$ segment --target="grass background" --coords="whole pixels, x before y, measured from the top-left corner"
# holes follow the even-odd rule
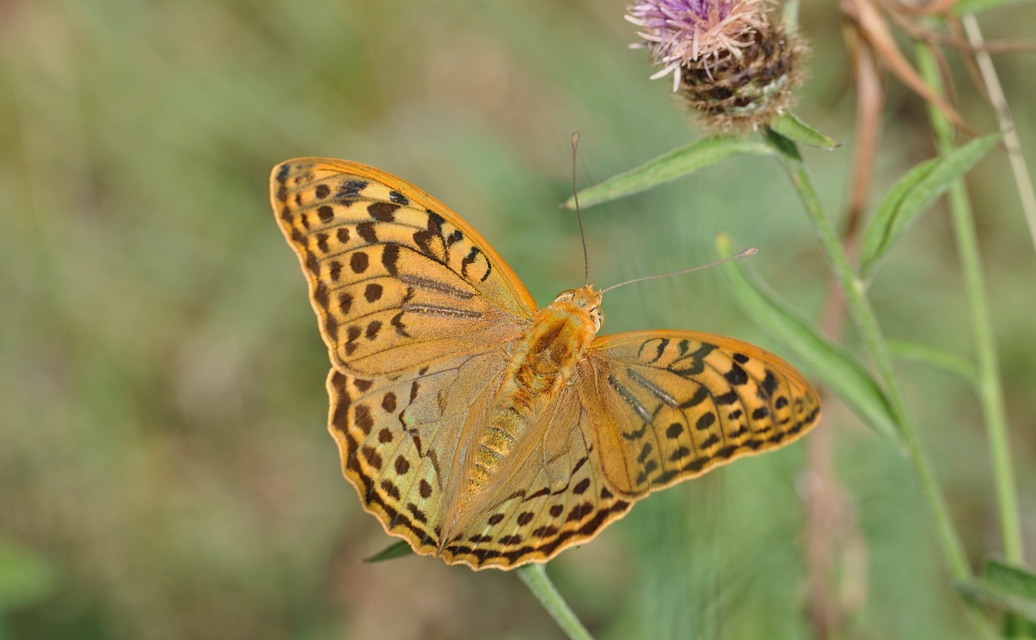
[[[326,361],[295,259],[277,229],[268,202],[268,172],[276,162],[299,155],[326,155],[370,163],[421,186],[467,218],[513,266],[541,305],[581,281],[582,261],[575,219],[556,205],[571,194],[569,133],[582,131],[578,178],[585,187],[695,138],[662,81],[651,82],[644,52],[627,50],[635,29],[622,19],[624,2],[322,1],[5,0],[0,11],[0,636],[16,638],[559,638],[561,633],[514,576],[410,558],[372,566],[358,562],[390,541],[340,476],[336,450],[326,433]],[[811,638],[804,614],[802,443],[777,453],[744,461],[645,501],[591,544],[560,556],[548,570],[597,638]],[[758,158],[725,163],[689,180],[586,212],[592,281],[597,285],[707,262],[718,231],[762,250],[750,265],[808,316],[819,317],[827,271],[791,188],[774,162]],[[835,588],[851,615],[846,638],[969,638],[912,473],[898,453],[830,398],[823,426],[836,434],[836,463],[851,509],[838,524],[851,532]],[[970,174],[1004,378],[1029,554],[1036,553],[1034,261],[1003,154],[996,152]],[[973,563],[997,551],[998,537],[984,435],[975,398],[959,379],[919,366],[902,365],[906,391]],[[951,232],[940,205],[908,234],[872,287],[886,334],[971,353]],[[851,176],[852,78],[835,5],[806,2],[801,23],[815,50],[798,111],[817,128],[848,143],[836,152],[806,152],[828,209],[840,215]],[[607,332],[657,327],[691,328],[732,335],[787,353],[733,306],[721,270],[623,288],[606,299]],[[914,163],[934,155],[922,103],[891,81],[877,195]],[[1033,147],[1036,60],[1029,54],[996,58],[1027,151]],[[1036,18],[1033,5],[1018,5],[982,18],[989,38],[1020,38]],[[993,130],[990,112],[953,56],[962,113],[978,131]]]

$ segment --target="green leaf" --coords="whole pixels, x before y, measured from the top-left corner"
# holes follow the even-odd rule
[[[939,159],[930,159],[918,164],[901,177],[893,186],[885,197],[865,230],[863,239],[861,243],[861,250],[864,256],[864,264],[868,264],[866,257],[877,253],[888,229],[889,221],[911,190],[931,173]]]
[[[413,554],[413,550],[405,540],[399,540],[370,557],[364,559],[364,562],[373,563],[385,561],[407,556]]]
[[[999,142],[1001,135],[995,134],[973,140],[944,156],[923,162],[912,169],[893,186],[880,205],[865,229],[861,243],[861,274],[865,279],[871,276],[876,266],[909,226],[932,202],[946,191],[952,183],[964,174],[994,146]]]
[[[1036,622],[1036,576],[1024,569],[991,560],[986,565],[982,576],[957,585],[958,590],[973,599],[1014,614],[1032,622]]]
[[[789,162],[794,163],[802,163],[802,158],[797,144],[772,128],[768,127],[763,132],[765,144],[768,148],[780,158],[783,163],[787,166]]]
[[[667,153],[626,172],[617,175],[597,185],[578,191],[579,203],[583,209],[631,195],[691,174],[699,170],[728,159],[742,155],[768,155],[774,153],[770,147],[756,140],[746,138],[721,136],[703,139]],[[575,210],[575,198],[569,198],[563,205],[570,210]]]
[[[983,573],[983,578],[1000,589],[1012,594],[1012,600],[1019,599],[1029,604],[1024,607],[1030,610],[1032,604],[1036,603],[1036,576],[1021,568],[990,559],[986,563]],[[1036,638],[1036,619],[1031,615],[1012,610],[1004,622],[1004,637],[1017,639],[1026,638]]]
[[[819,132],[791,113],[786,113],[775,119],[768,127],[790,140],[810,146],[831,150],[839,147],[841,143]]]
[[[974,366],[968,361],[961,357],[931,346],[908,341],[888,340],[886,344],[891,355],[899,359],[923,364],[956,375],[972,385],[976,385],[978,378]]]
[[[1036,601],[1036,576],[1025,569],[1004,563],[990,558],[986,563],[983,570],[983,579],[1018,596]]]
[[[759,324],[790,345],[819,375],[825,384],[837,393],[842,400],[863,420],[879,433],[899,443],[900,436],[887,398],[879,385],[854,356],[822,336],[796,311],[791,308],[748,272],[740,260],[725,263],[724,267],[732,283],[735,297],[740,304]],[[722,256],[731,255],[729,237],[721,236],[716,243]]]

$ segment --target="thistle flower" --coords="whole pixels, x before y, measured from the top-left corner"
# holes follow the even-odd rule
[[[806,50],[799,36],[769,22],[767,0],[641,0],[628,9],[626,19],[642,28],[638,34],[642,41],[631,46],[649,49],[652,63],[662,68],[651,79],[673,75],[673,92],[680,92],[690,107],[701,116],[709,128],[721,131],[740,131],[758,128],[788,107],[792,100],[791,89],[802,80],[797,64]]]

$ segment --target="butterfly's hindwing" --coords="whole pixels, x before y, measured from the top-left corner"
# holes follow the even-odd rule
[[[435,553],[440,544],[445,510],[452,496],[457,492],[457,459],[469,445],[464,429],[472,422],[486,421],[476,408],[489,406],[493,380],[502,378],[505,362],[499,350],[484,354],[440,361],[429,367],[421,367],[395,378],[379,377],[365,379],[333,368],[326,383],[331,401],[329,430],[339,447],[344,475],[355,487],[366,510],[376,515],[388,533],[406,538],[419,553]]]
[[[807,381],[782,359],[755,346],[725,337],[692,332],[632,332],[597,339],[587,368],[593,365],[593,374],[584,376],[584,402],[595,419],[589,434],[599,439],[602,471],[614,488],[626,495],[640,495],[698,475],[738,457],[777,448],[806,433],[819,419],[819,398]]]
[[[507,467],[497,471],[508,483],[495,486],[479,498],[475,512],[467,515],[459,532],[446,539],[442,554],[448,563],[462,562],[476,568],[490,566],[509,568],[530,562],[543,562],[570,546],[587,542],[609,523],[623,516],[633,503],[614,494],[596,470],[592,443],[585,439],[579,425],[584,417],[574,391],[563,392],[538,424],[533,426],[530,435],[512,455]]]

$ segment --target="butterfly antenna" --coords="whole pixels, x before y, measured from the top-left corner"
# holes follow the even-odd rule
[[[572,184],[573,196],[581,238],[584,258],[584,285],[589,285],[589,278],[588,255],[587,245],[578,197],[576,172],[577,166],[577,150],[580,135],[578,131],[574,131],[571,138],[572,154]]]
[[[723,264],[727,262],[739,259],[756,254],[759,250],[755,247],[749,247],[735,255],[707,264],[696,267],[670,272],[642,277],[626,281],[608,287],[599,292],[602,294],[620,287],[635,283],[656,279],[674,276],[689,273],[706,269]]]

